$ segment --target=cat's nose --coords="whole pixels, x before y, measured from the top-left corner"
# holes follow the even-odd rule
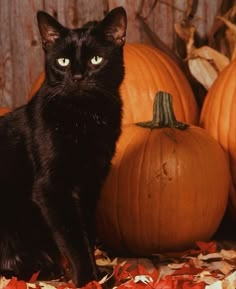
[[[77,74],[73,75],[73,81],[76,82],[80,81],[82,79],[82,75],[80,74]]]

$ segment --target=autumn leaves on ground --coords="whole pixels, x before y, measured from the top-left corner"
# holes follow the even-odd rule
[[[235,288],[236,282],[236,251],[223,249],[214,242],[205,243],[203,242],[197,242],[195,248],[181,253],[175,254],[175,257],[162,255],[154,255],[152,259],[115,259],[111,260],[106,254],[98,249],[95,252],[97,263],[100,268],[106,268],[107,274],[103,279],[98,282],[93,281],[87,284],[83,289],[101,289],[105,284],[105,288],[129,289],[133,288],[142,289],[177,289],[181,288],[186,289],[231,289]],[[36,273],[28,283],[18,280],[14,278],[10,280],[2,279],[0,282],[0,288],[11,289],[28,289],[32,288],[41,289],[61,289],[70,288],[75,289],[72,283],[66,283],[57,281],[45,282],[36,281],[37,275]]]

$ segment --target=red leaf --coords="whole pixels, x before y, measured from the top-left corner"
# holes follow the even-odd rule
[[[214,241],[210,242],[197,241],[196,243],[199,248],[200,248],[202,254],[203,253],[207,254],[210,253],[215,253],[217,250],[217,246],[215,242]]]
[[[192,256],[197,255],[201,253],[206,254],[211,253],[215,253],[217,250],[217,246],[215,242],[214,241],[210,242],[197,241],[196,244],[198,248],[188,250],[183,254],[185,255]]]
[[[38,272],[33,273],[29,281],[29,283],[35,283],[37,280],[40,273],[40,271],[36,271]]]
[[[9,282],[4,288],[5,289],[12,289],[17,288],[16,284],[17,282],[17,278],[13,277]]]
[[[178,282],[177,280],[173,280],[171,276],[169,275],[167,276],[163,279],[160,280],[151,286],[154,288],[157,289],[178,289],[177,284],[178,286]]]
[[[92,281],[90,282],[80,289],[84,288],[82,289],[102,289],[102,286],[96,281]]]
[[[27,289],[27,286],[25,281],[18,281],[16,277],[13,277],[10,281],[4,288],[5,289]]]
[[[150,275],[149,271],[143,266],[140,264],[138,264],[137,267],[137,274],[135,275]]]
[[[57,289],[62,289],[69,288],[76,289],[75,285],[71,282],[67,282],[69,283],[64,283],[57,286]]]
[[[17,281],[16,284],[16,289],[27,289],[27,285],[25,281]]]
[[[159,276],[159,273],[157,269],[156,268],[154,269],[153,270],[150,274],[150,275],[154,281],[158,280]]]
[[[125,265],[122,264],[118,264],[114,269],[114,276],[115,280],[117,280],[119,282],[123,280],[125,280],[131,277],[130,272],[127,270],[132,266],[128,263],[123,264]]]
[[[183,283],[181,288],[184,289],[204,289],[206,284],[204,282],[194,283],[187,281]]]
[[[134,277],[133,278],[138,275],[147,275],[151,276],[150,272],[142,265],[140,264],[138,264],[137,267],[130,271],[129,272],[130,276]]]

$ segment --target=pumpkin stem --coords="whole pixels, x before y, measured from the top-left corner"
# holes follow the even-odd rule
[[[151,128],[150,129],[167,127],[172,128],[176,128],[182,130],[186,129],[189,125],[177,121],[173,110],[172,99],[172,95],[166,92],[160,91],[155,95],[153,109],[153,117],[152,121],[135,123],[137,124],[136,125],[144,127]]]

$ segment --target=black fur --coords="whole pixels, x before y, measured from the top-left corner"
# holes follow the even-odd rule
[[[66,256],[70,265],[72,279],[77,287],[97,278],[97,270],[94,259],[93,251],[95,239],[95,212],[99,192],[110,167],[110,163],[115,151],[115,144],[120,134],[122,107],[119,90],[124,75],[123,60],[123,49],[126,27],[126,13],[122,7],[115,8],[101,21],[74,30],[66,28],[45,12],[38,12],[37,17],[45,55],[45,65],[46,77],[42,86],[29,103],[0,118],[0,198],[1,202],[0,217],[0,273],[8,277],[16,276],[27,281],[34,272],[40,271],[40,278],[54,278],[62,274],[61,256]]]

